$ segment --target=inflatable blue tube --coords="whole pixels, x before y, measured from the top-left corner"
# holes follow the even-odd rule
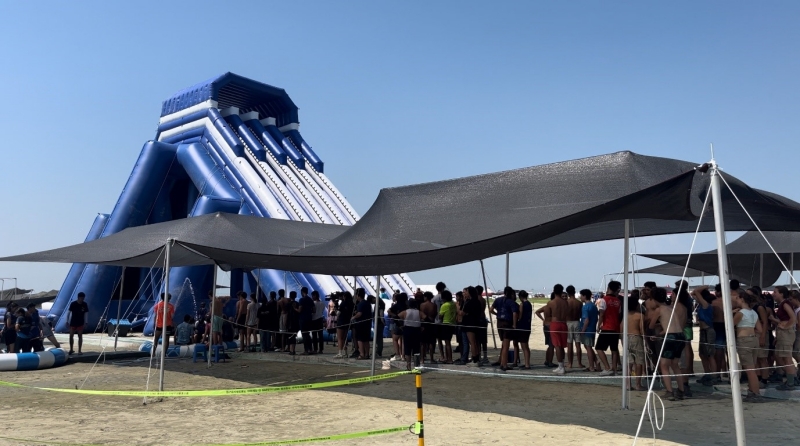
[[[279,144],[275,142],[275,141],[259,120],[250,120],[244,123],[252,130],[252,132],[260,138],[263,144],[278,161],[282,165],[287,165],[287,154]]]
[[[129,227],[146,224],[152,208],[170,171],[170,167],[176,155],[177,146],[150,141],[145,144],[122,193],[101,236],[111,235]],[[89,330],[93,330],[98,324],[104,310],[112,296],[112,292],[121,272],[121,268],[102,265],[88,265],[66,303],[61,316],[55,326],[57,332],[62,333],[68,330],[67,321],[65,316],[68,310],[68,303],[77,298],[77,292],[84,292],[90,311],[87,316],[86,325]]]
[[[262,162],[266,162],[266,154],[262,144],[257,139],[250,131],[250,130],[244,123],[238,115],[230,115],[224,118],[227,122],[239,135],[247,144],[253,152],[257,160]]]
[[[209,109],[208,114],[214,126],[220,133],[225,140],[225,141],[233,150],[236,156],[240,157],[244,156],[244,147],[220,113],[215,109]]]
[[[205,108],[204,110],[197,111],[176,119],[160,124],[157,129],[156,139],[157,141],[162,132],[175,128],[179,126],[193,122],[199,120],[208,116],[208,112]]]
[[[198,137],[203,135],[205,131],[205,127],[200,127],[194,129],[188,130],[184,132],[176,134],[161,140],[162,143],[176,144],[185,143],[187,139]]]
[[[87,264],[73,264],[54,302],[47,315],[54,315],[56,319],[60,317],[64,310],[67,306],[78,282],[82,275]],[[98,214],[95,218],[90,230],[85,239],[85,242],[96,240],[101,234],[108,222],[109,218],[109,214]]]
[[[324,164],[312,149],[302,137],[297,130],[289,130],[286,134],[295,145],[295,146],[299,148],[306,159],[318,172],[324,172]]]
[[[196,345],[205,345],[201,344],[192,344],[180,346],[171,345],[167,348],[166,357],[171,358],[192,357]],[[151,342],[145,342],[139,347],[139,351],[149,353],[152,351],[153,343]],[[239,344],[236,342],[223,342],[224,349],[237,349]],[[161,341],[156,349],[156,353],[160,353],[161,349]]]
[[[264,127],[275,142],[278,142],[287,154],[288,158],[292,160],[297,167],[303,169],[305,168],[305,159],[287,139],[275,125],[269,125]]]
[[[68,354],[62,349],[51,349],[45,351],[33,353],[10,353],[0,354],[0,371],[23,371],[36,370],[60,366],[67,362]]]

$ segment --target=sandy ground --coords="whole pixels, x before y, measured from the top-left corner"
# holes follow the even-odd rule
[[[260,395],[205,398],[166,398],[143,405],[142,398],[75,395],[19,388],[0,387],[0,409],[16,422],[13,429],[8,421],[0,426],[0,437],[36,439],[32,441],[0,439],[0,445],[31,445],[62,442],[120,445],[176,445],[241,443],[302,438],[408,425],[415,423],[416,394],[413,376],[403,376],[384,381],[325,389]],[[620,388],[607,385],[583,384],[426,372],[423,376],[426,442],[430,445],[521,445],[538,444],[605,445],[632,444],[646,393],[632,393],[630,410],[620,410]],[[342,364],[315,364],[269,361],[270,357],[287,357],[273,352],[267,355],[243,354],[226,363],[214,364],[209,370],[204,363],[192,363],[190,359],[168,360],[165,381],[167,390],[231,388],[308,383],[367,376],[369,369]],[[735,443],[730,395],[706,394],[682,402],[666,402],[666,423],[655,444],[727,445]],[[30,372],[3,372],[0,379],[31,386],[119,390],[143,390],[148,377],[147,361],[122,361],[115,364],[71,364],[60,368]],[[790,401],[771,401],[763,404],[745,405],[745,423],[750,444],[789,444],[800,435],[800,428],[789,414],[798,411],[798,404]],[[334,445],[409,445],[418,443],[414,435],[402,432],[363,439],[320,443]],[[532,339],[534,364],[543,362],[541,327],[536,325]],[[646,418],[639,444],[652,444],[652,431]],[[158,376],[153,369],[149,387],[157,386]],[[391,352],[391,342],[387,342],[385,357]]]

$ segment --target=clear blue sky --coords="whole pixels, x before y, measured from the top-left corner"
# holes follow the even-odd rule
[[[800,2],[787,2],[489,2],[103,2],[0,2],[0,82],[2,86],[0,192],[0,256],[45,249],[83,241],[96,213],[111,211],[144,143],[154,135],[162,101],[180,89],[229,70],[285,89],[299,106],[303,133],[326,163],[326,171],[359,212],[365,213],[381,188],[503,170],[624,150],[701,162],[709,159],[708,142],[714,143],[721,166],[750,184],[800,200],[792,168],[800,162],[800,92]],[[614,241],[518,254],[512,257],[512,286],[538,289],[559,282],[598,287],[604,273],[622,269],[622,242]],[[60,288],[68,265],[0,264],[0,276],[19,276],[20,286],[38,289]],[[444,280],[454,287],[479,281],[479,268],[474,263],[411,275],[419,284]],[[689,249],[689,235],[635,240],[637,252],[683,252]],[[489,260],[489,275],[495,286],[503,283],[503,259]],[[706,235],[698,248],[711,249],[714,240]]]

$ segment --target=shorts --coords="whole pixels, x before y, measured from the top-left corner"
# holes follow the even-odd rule
[[[223,319],[221,316],[216,316],[216,315],[212,317],[212,325],[211,329],[212,333],[218,333],[222,331]]]
[[[619,333],[608,331],[605,332],[601,331],[598,336],[595,348],[598,351],[605,351],[609,349],[613,352],[618,352],[619,337]]]
[[[3,339],[4,337],[4,343],[8,345],[13,344],[15,343],[17,339],[17,335],[15,330],[10,328],[5,329]]]
[[[526,344],[529,343],[531,331],[530,329],[524,329],[522,330],[517,330],[515,334],[515,338],[518,342]]]
[[[174,331],[174,327],[170,326],[167,326],[166,331],[166,335],[169,336],[173,335]],[[155,331],[163,331],[163,327],[155,327]]]
[[[438,339],[445,341],[451,341],[453,335],[456,328],[451,324],[443,324],[438,327],[437,334]]]
[[[641,335],[628,335],[628,349],[629,357],[628,364],[645,365],[645,354],[644,341]]]
[[[544,341],[545,345],[548,346],[552,346],[552,343],[550,333],[549,325],[544,325],[543,327]]]
[[[242,327],[246,326],[246,322],[247,316],[246,314],[242,314],[237,316],[236,323],[238,326]]]
[[[749,336],[745,337],[736,337],[736,348],[739,359],[740,365],[742,369],[750,369],[755,368],[757,357],[757,352],[759,349],[759,342],[757,337],[753,336]]]
[[[690,325],[684,327],[683,332],[684,336],[687,341],[692,341],[693,339],[693,327],[694,326]]]
[[[770,351],[770,350],[767,344],[765,347],[760,347],[760,343],[756,355],[757,359],[764,359],[768,358]]]
[[[420,335],[421,337],[420,327],[406,327],[403,334],[403,345],[404,355],[408,356],[412,356],[420,353]]]
[[[580,321],[568,321],[566,322],[568,330],[567,343],[579,343],[581,338],[580,329]]]
[[[483,346],[487,345],[488,339],[488,331],[487,327],[488,323],[489,322],[484,319],[483,323],[482,323],[480,328],[478,330],[478,343]]]
[[[581,344],[588,348],[593,348],[595,343],[595,333],[585,333],[581,335]]]
[[[69,328],[70,332],[79,333],[77,334],[82,334],[84,330],[84,325],[76,326],[71,326],[70,324]]]
[[[775,356],[781,358],[791,357],[792,355],[794,343],[796,335],[796,329],[793,327],[789,329],[776,328]]]
[[[54,334],[52,330],[49,325],[43,324],[43,330],[42,330],[44,339],[45,338],[48,338],[52,336],[54,336]]]
[[[363,321],[355,324],[355,334],[357,342],[369,342],[371,339],[371,327],[368,321]]]
[[[550,327],[550,334],[552,343],[554,347],[562,348],[566,348],[568,345],[567,338],[568,340],[568,328],[566,322],[551,322]]]
[[[513,340],[512,322],[505,320],[497,320],[498,333],[501,340]]]
[[[715,348],[719,350],[724,350],[727,348],[726,339],[726,335],[724,323],[717,323],[715,322],[713,327],[715,331]]]
[[[670,333],[666,335],[664,342],[663,350],[661,356],[662,358],[670,360],[676,359],[680,359],[682,353],[686,344],[685,338],[682,332],[680,333]]]
[[[435,344],[437,339],[437,330],[438,326],[434,324],[429,323],[422,326],[421,341],[423,344],[428,345]]]
[[[402,336],[403,334],[403,326],[395,323],[393,328],[391,332],[393,335]]]
[[[706,328],[701,328],[699,338],[699,352],[700,356],[708,358],[714,356],[716,349],[715,342],[716,336],[715,331],[713,327]]]
[[[279,331],[282,332],[287,332],[289,327],[288,328],[289,322],[289,315],[287,314],[281,314],[279,318]],[[341,328],[345,328],[347,327],[343,327]]]

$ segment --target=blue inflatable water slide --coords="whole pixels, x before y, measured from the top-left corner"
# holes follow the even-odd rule
[[[230,73],[226,73],[181,91],[164,101],[155,139],[146,143],[111,214],[98,214],[86,238],[87,241],[117,233],[125,228],[218,212],[222,212],[341,225],[353,225],[360,217],[325,174],[324,164],[299,132],[298,108],[284,90]],[[162,264],[149,268],[126,268],[122,281],[122,267],[73,264],[50,311],[58,333],[67,331],[66,311],[79,292],[84,292],[90,309],[87,328],[102,329],[103,321],[117,316],[120,283],[124,283],[122,291],[122,312],[125,318],[144,329],[145,334],[152,334],[152,318],[148,317],[162,286]],[[230,273],[230,295],[239,291],[254,292],[259,285],[264,294],[279,289],[297,290],[304,286],[323,295],[362,286],[370,294],[379,295],[375,277],[345,277],[266,270],[243,271],[234,269]],[[213,279],[213,266],[171,267],[169,284],[178,320],[185,314],[195,315],[200,304],[206,301]],[[406,274],[381,277],[383,288],[410,293],[414,285]]]

